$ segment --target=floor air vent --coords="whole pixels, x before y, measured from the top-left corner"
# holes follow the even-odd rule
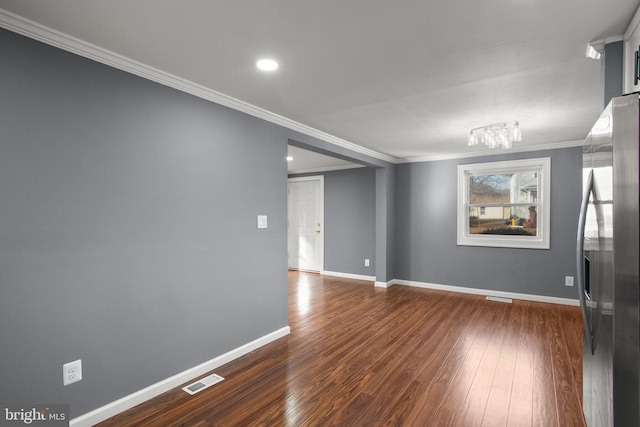
[[[499,302],[512,303],[512,299],[511,298],[492,296],[486,296],[486,300],[495,301]]]
[[[183,387],[183,390],[192,395],[193,395],[215,384],[224,380],[224,378],[216,374],[212,374],[193,383],[187,386]]]

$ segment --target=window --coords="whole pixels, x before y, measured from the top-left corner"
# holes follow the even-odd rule
[[[550,158],[533,159],[462,165],[458,165],[458,186],[457,241],[458,245],[484,246],[549,249],[550,177]]]

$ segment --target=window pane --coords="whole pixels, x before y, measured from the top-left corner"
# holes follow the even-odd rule
[[[538,189],[538,174],[535,170],[515,173],[499,174],[473,175],[469,176],[469,204],[500,203],[537,203]]]
[[[537,216],[537,210],[536,206],[479,206],[469,208],[469,234],[517,235],[518,236],[537,236],[538,231]]]
[[[518,194],[518,202],[523,203],[537,203],[538,187],[538,172],[531,171],[517,174],[514,174],[514,179],[516,182],[516,186]]]
[[[469,177],[469,202],[473,204],[486,203],[510,203],[510,190],[511,174],[504,174],[502,175],[474,175]]]

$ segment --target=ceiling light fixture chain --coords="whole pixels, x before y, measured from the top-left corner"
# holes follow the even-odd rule
[[[518,121],[515,121],[513,125],[503,122],[493,123],[489,125],[472,129],[469,134],[468,143],[469,146],[477,145],[481,143],[491,148],[501,148],[508,149],[512,148],[514,142],[520,142],[522,139],[522,135]]]

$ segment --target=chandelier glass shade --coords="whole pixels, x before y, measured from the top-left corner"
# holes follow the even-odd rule
[[[467,145],[472,146],[480,144],[484,144],[490,148],[501,148],[508,149],[512,148],[514,142],[520,142],[522,139],[522,135],[518,121],[515,121],[513,125],[508,124],[505,122],[494,123],[489,125],[476,128],[470,131]]]

